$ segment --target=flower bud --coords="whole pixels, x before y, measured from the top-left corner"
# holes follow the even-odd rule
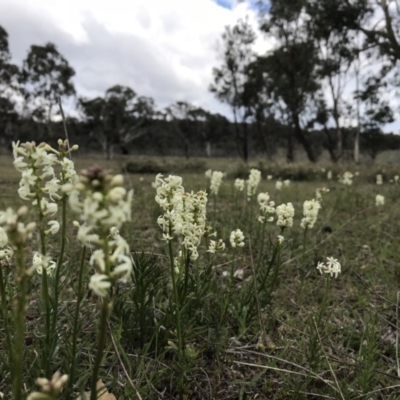
[[[18,217],[23,218],[27,216],[29,212],[29,210],[27,206],[23,206],[19,208],[17,212]]]
[[[124,182],[124,178],[123,175],[119,174],[120,175],[115,175],[111,180],[110,185],[113,186],[122,186]]]

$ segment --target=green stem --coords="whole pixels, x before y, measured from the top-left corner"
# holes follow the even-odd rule
[[[45,338],[45,342],[42,348],[43,356],[43,368],[45,372],[45,376],[50,379],[50,361],[51,357],[50,356],[51,345],[50,316],[50,308],[48,290],[48,286],[47,273],[46,268],[43,268],[42,275],[42,299],[45,310],[45,325],[44,330]]]
[[[27,281],[27,276],[25,273],[25,256],[23,248],[18,248],[17,251],[17,297],[16,297],[14,321],[16,322],[16,329],[14,341],[13,372],[13,400],[22,400],[23,374],[24,362],[23,358],[25,338],[26,316]]]
[[[41,249],[41,253],[44,257],[46,254],[46,245],[44,229],[44,216],[43,211],[41,205],[41,200],[40,196],[38,192],[41,189],[37,189],[36,200],[39,213],[39,229],[40,239]]]
[[[329,275],[326,279],[326,282],[324,295],[322,303],[319,311],[318,316],[316,323],[318,328],[320,328],[321,321],[324,314],[327,306],[328,294],[329,293],[331,277]]]
[[[6,336],[6,342],[7,346],[8,356],[9,369],[11,373],[13,372],[12,365],[14,365],[13,360],[13,349],[10,332],[9,326],[8,305],[6,293],[5,288],[3,273],[3,269],[4,268],[0,267],[0,291],[2,310],[4,329]],[[13,378],[11,374],[11,379]]]
[[[181,358],[182,353],[183,349],[183,341],[181,329],[180,307],[177,286],[175,276],[175,270],[171,239],[168,243],[170,263],[171,274],[173,289],[173,293],[175,305],[176,323],[176,327],[178,339],[179,358]],[[170,230],[170,236],[171,234],[171,228]]]
[[[62,225],[60,249],[59,255],[57,261],[55,276],[54,287],[54,306],[52,324],[51,328],[52,340],[52,345],[51,347],[54,352],[57,343],[57,337],[56,327],[58,316],[59,289],[59,285],[61,269],[62,264],[65,250],[66,236],[66,219],[67,201],[67,197],[68,196],[64,195],[62,201]]]
[[[107,324],[109,303],[108,298],[103,298],[103,302],[101,312],[101,317],[99,325],[99,333],[95,363],[93,368],[91,384],[91,389],[90,400],[96,400],[98,396],[97,393],[96,382],[97,384],[101,362],[102,362],[105,343]]]
[[[84,264],[86,253],[86,247],[82,248],[80,267],[79,269],[78,286],[78,294],[76,307],[75,311],[73,328],[72,343],[72,351],[71,353],[73,358],[71,361],[70,371],[68,383],[68,389],[66,399],[69,399],[72,394],[73,387],[75,378],[76,366],[77,341],[79,330],[78,322],[79,322],[80,307],[83,296],[82,288],[83,286],[83,278]]]

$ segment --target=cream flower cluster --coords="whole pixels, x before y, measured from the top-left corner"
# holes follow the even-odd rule
[[[248,180],[246,181],[247,187],[247,195],[249,201],[253,195],[254,196],[261,181],[261,173],[259,170],[255,169],[251,169],[250,172]]]
[[[382,174],[377,174],[376,177],[376,184],[378,185],[382,185],[383,183],[383,179]]]
[[[354,176],[351,172],[347,171],[340,175],[339,176],[339,183],[350,186],[353,182],[353,178]]]
[[[103,249],[97,249],[93,251],[89,263],[95,270],[96,274],[92,276],[88,287],[93,290],[97,295],[104,297],[111,286],[111,281],[119,279],[124,282],[126,282],[130,279],[130,275],[132,271],[132,260],[130,254],[130,249],[128,244],[124,238],[120,235],[118,230],[115,226],[110,229],[110,235],[111,239],[108,243],[109,254],[107,258]],[[111,269],[107,269],[107,261],[112,266]]]
[[[40,392],[34,392],[27,396],[27,400],[53,400],[59,396],[63,388],[66,384],[68,380],[68,375],[61,375],[58,371],[53,375],[51,381],[46,378],[39,378],[35,381],[40,388]]]
[[[333,258],[334,257],[327,257],[327,262],[325,263],[319,262],[316,268],[317,268],[322,275],[323,273],[330,274],[332,278],[334,276],[336,279],[341,272],[341,265],[338,260]]]
[[[58,139],[59,151],[45,143],[41,143],[37,146],[35,142],[28,142],[21,144],[19,142],[12,142],[14,159],[13,163],[16,169],[22,173],[22,177],[19,185],[18,194],[23,200],[40,199],[44,203],[39,205],[45,210],[49,208],[55,214],[57,209],[53,204],[62,197],[60,191],[62,185],[68,183],[74,183],[76,178],[76,174],[73,162],[67,156],[73,151],[78,149],[77,144],[68,149],[68,142]],[[60,169],[59,174],[56,173],[56,166]],[[45,193],[49,199],[42,197]]]
[[[122,175],[110,175],[100,167],[96,166],[83,171],[72,191],[76,190],[80,195],[69,197],[69,202],[73,210],[80,212],[80,217],[83,223],[79,226],[77,238],[86,246],[97,247],[92,253],[90,264],[95,270],[95,274],[90,279],[89,287],[99,296],[106,296],[114,281],[119,279],[125,282],[129,277],[133,267],[128,243],[119,234],[119,230],[123,223],[131,220],[131,211],[133,195],[133,190],[127,191],[123,186],[124,180]]]
[[[266,193],[259,193],[257,197],[258,202],[260,206],[260,210],[261,214],[258,218],[258,221],[261,223],[269,222],[273,222],[274,218],[275,211],[275,204],[273,201],[269,201],[270,197],[268,193],[264,192]]]
[[[34,252],[32,264],[38,274],[41,275],[43,274],[43,270],[46,270],[46,274],[50,277],[56,268],[56,264],[49,256],[45,256],[38,252]]]
[[[24,222],[28,214],[28,209],[26,206],[22,206],[16,213],[12,208],[8,208],[4,211],[0,211],[0,261],[10,262],[10,261],[13,256],[15,251],[17,251],[19,247],[24,246],[27,240],[32,238],[33,233],[36,229],[36,223],[34,222],[26,223]],[[29,274],[33,272],[33,269],[30,269],[26,272]]]
[[[237,178],[234,183],[234,187],[235,187],[237,191],[242,192],[244,189],[245,185],[245,181],[243,179]]]
[[[76,179],[76,174],[73,162],[67,157],[71,152],[78,149],[77,145],[70,148],[67,140],[58,139],[58,151],[45,143],[41,143],[37,146],[35,142],[27,142],[22,144],[18,141],[12,143],[14,160],[13,164],[17,170],[21,172],[22,176],[19,185],[18,194],[24,200],[33,200],[31,204],[38,208],[41,217],[51,217],[57,214],[58,210],[57,202],[62,198],[61,186],[67,184],[73,184]],[[55,267],[55,263],[49,260],[51,259],[35,251],[33,258],[33,267],[41,275],[44,268],[50,275]],[[45,235],[54,235],[58,233],[60,229],[60,223],[56,220],[51,220],[47,222],[47,229],[42,225],[38,228],[42,229]]]
[[[70,185],[64,185],[63,190],[71,193],[75,191],[75,195],[69,196],[69,203],[71,207],[75,212],[79,212],[83,224],[79,226],[78,234],[78,238],[84,245],[99,244],[100,239],[98,231],[108,231],[113,227],[120,228],[124,222],[131,220],[131,211],[133,195],[133,190],[128,191],[123,187],[124,179],[122,175],[118,175],[112,176],[108,174],[100,167],[95,166],[84,171],[75,185],[71,189]]]
[[[286,204],[282,204],[276,207],[277,221],[277,226],[284,227],[292,227],[293,225],[294,209],[293,205],[290,202]]]
[[[230,243],[233,248],[240,247],[244,247],[244,242],[245,238],[243,232],[239,229],[235,229],[237,230],[232,231],[230,237]]]
[[[194,262],[198,257],[198,247],[206,230],[206,215],[207,193],[203,191],[186,193],[182,185],[182,178],[177,176],[170,176],[165,178],[159,173],[156,178],[157,193],[155,199],[156,201],[164,211],[164,214],[156,219],[163,232],[163,239],[169,241],[173,239],[173,235],[178,235],[183,237],[183,246],[189,251],[190,259]]]
[[[321,207],[321,205],[319,201],[315,199],[311,199],[313,200],[306,200],[303,205],[303,217],[300,226],[304,229],[309,229],[313,228],[318,216],[318,213]]]
[[[225,248],[225,244],[222,239],[217,240],[219,241],[211,240],[210,239],[209,247],[207,251],[208,252],[213,254],[224,250]]]
[[[219,189],[222,182],[223,176],[224,178],[224,173],[220,171],[213,171],[211,176],[210,189],[211,194],[216,195],[218,195]]]
[[[315,193],[316,199],[317,200],[320,202],[322,201],[323,195],[329,192],[330,190],[328,188],[322,187],[324,188],[317,188]]]
[[[382,195],[377,194],[375,200],[376,207],[377,206],[383,206],[385,203],[385,197]]]

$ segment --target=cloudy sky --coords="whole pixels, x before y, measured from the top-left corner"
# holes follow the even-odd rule
[[[76,71],[74,82],[79,95],[92,97],[104,94],[105,90],[117,83],[132,87],[139,95],[152,96],[160,108],[181,99],[215,112],[230,113],[207,91],[212,79],[212,67],[219,65],[217,44],[226,25],[232,25],[241,17],[248,16],[252,24],[257,28],[257,17],[250,4],[255,0],[91,0],[0,0],[0,24],[9,32],[9,42],[14,62],[20,65],[31,44],[42,45],[49,41],[53,42]],[[256,51],[265,51],[269,46],[261,38],[256,44]]]
[[[76,71],[74,80],[78,95],[88,97],[102,96],[109,87],[118,84],[129,86],[139,95],[149,96],[155,99],[158,108],[162,108],[176,101],[186,101],[209,110],[231,116],[229,108],[218,102],[208,90],[212,77],[212,68],[219,65],[218,43],[226,25],[233,25],[240,18],[247,17],[257,32],[257,16],[253,6],[256,0],[63,0],[0,0],[0,23],[9,33],[10,48],[14,62],[20,65],[32,44],[43,45],[51,40]],[[257,52],[262,53],[271,48],[271,43],[260,37],[254,47]],[[400,121],[385,126],[384,131],[400,132]],[[351,81],[346,89],[349,94],[355,89]]]

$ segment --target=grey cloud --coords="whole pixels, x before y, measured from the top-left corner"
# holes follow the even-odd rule
[[[78,94],[90,97],[104,94],[105,90],[116,84],[121,84],[130,86],[140,95],[150,96],[154,98],[158,106],[163,107],[176,100],[187,100],[203,106],[208,109],[218,111],[223,109],[207,90],[209,82],[204,82],[203,88],[191,80],[180,77],[172,65],[172,60],[168,60],[154,45],[146,39],[130,34],[111,33],[95,20],[90,13],[86,15],[83,25],[89,39],[89,43],[78,43],[68,34],[62,31],[38,12],[34,16],[20,7],[10,5],[4,6],[0,5],[0,23],[9,33],[11,50],[15,63],[21,64],[32,44],[44,44],[50,41],[54,43],[76,71],[75,82]],[[194,67],[205,67],[210,61],[204,59],[200,56],[181,55],[180,60],[183,65],[189,68]],[[179,28],[179,21],[172,19],[165,21],[167,30],[174,31]],[[151,23],[144,9],[139,19],[143,27]]]

